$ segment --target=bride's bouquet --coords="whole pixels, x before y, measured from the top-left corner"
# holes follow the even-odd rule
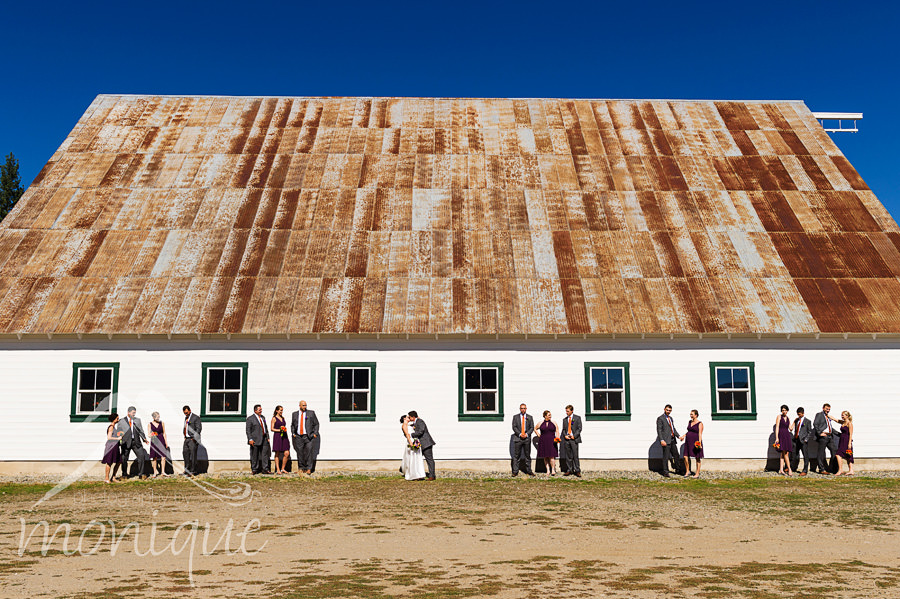
[[[417,439],[412,441],[412,443],[408,443],[408,448],[412,451],[419,451],[421,448],[421,442]]]

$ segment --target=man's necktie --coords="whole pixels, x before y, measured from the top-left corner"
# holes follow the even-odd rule
[[[568,435],[570,436],[572,435],[571,418],[570,416],[568,419]]]
[[[302,436],[304,433],[304,422],[305,412],[301,411],[300,416],[300,421],[299,434]]]

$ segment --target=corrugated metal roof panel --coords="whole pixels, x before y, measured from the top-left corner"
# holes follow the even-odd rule
[[[900,229],[802,103],[750,102],[360,98],[226,98],[98,96],[0,228],[0,330],[9,332],[194,333],[507,333],[900,332],[897,310],[900,264]]]

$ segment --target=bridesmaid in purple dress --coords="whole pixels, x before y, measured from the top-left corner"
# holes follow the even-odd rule
[[[854,462],[853,449],[853,427],[851,414],[847,411],[843,411],[841,415],[842,416],[840,434],[841,432],[837,456],[839,467],[837,475],[854,476],[853,466]],[[844,464],[846,463],[849,469],[846,473],[844,470]]]
[[[154,474],[153,478],[161,476],[166,478],[165,467],[169,459],[169,450],[164,423],[161,423],[159,412],[153,412],[152,415],[153,420],[150,424],[150,451],[149,455]]]
[[[534,428],[538,437],[537,458],[543,458],[548,473],[552,476],[556,476],[556,471],[555,460],[558,456],[558,448],[557,450],[558,437],[557,432],[559,429],[555,422],[551,420],[552,415],[548,409],[543,412],[544,421]]]
[[[789,408],[787,405],[781,405],[781,415],[777,419],[774,429],[776,442],[775,447],[780,454],[779,463],[779,474],[790,476],[792,475],[790,467],[790,455],[792,450],[793,424],[788,416]]]
[[[290,447],[289,436],[286,425],[286,421],[283,415],[283,405],[276,406],[270,426],[273,434],[273,450],[275,454],[275,462],[276,470],[275,474],[286,474],[285,470],[288,458],[290,454]]]
[[[121,454],[119,444],[119,440],[124,433],[116,430],[119,419],[118,414],[114,412],[107,417],[110,423],[107,429],[107,439],[105,445],[104,454],[101,463],[105,464],[105,483],[111,483],[115,477],[121,463]],[[112,477],[110,474],[112,468]]]
[[[699,412],[692,409],[690,413],[691,419],[687,427],[687,431],[685,435],[684,456],[686,473],[690,473],[690,458],[693,457],[696,462],[696,471],[693,475],[693,478],[699,478],[700,476],[702,458],[704,458],[702,437],[704,424],[699,421]]]

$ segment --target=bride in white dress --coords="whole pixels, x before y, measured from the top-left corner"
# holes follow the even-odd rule
[[[424,457],[420,448],[413,449],[414,441],[410,434],[408,422],[408,416],[404,415],[400,419],[402,431],[406,443],[402,460],[401,471],[404,475],[406,480],[420,480],[426,477]]]

